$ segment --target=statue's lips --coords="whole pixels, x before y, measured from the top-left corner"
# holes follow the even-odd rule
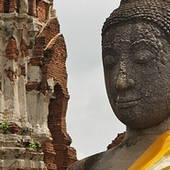
[[[120,108],[126,108],[133,107],[138,104],[138,101],[139,103],[140,99],[138,99],[124,100],[126,99],[122,100],[120,100],[116,101],[116,105]]]

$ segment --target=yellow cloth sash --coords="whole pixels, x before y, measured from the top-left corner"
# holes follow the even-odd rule
[[[155,140],[147,150],[127,169],[130,170],[162,170],[160,169],[166,170],[170,169],[170,131],[167,131]]]

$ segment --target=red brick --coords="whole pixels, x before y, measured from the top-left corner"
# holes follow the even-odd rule
[[[16,41],[14,37],[12,37],[9,41],[6,48],[5,53],[6,58],[10,59],[8,60],[13,60],[18,61],[19,53],[17,46]]]
[[[124,140],[125,136],[125,132],[118,134],[116,138],[112,141],[112,143],[108,145],[107,149],[110,149],[117,146],[118,145]]]
[[[50,87],[48,85],[47,80],[52,78],[54,81],[54,91],[53,98],[50,99],[48,121],[48,125],[53,141],[51,142],[47,142],[43,144],[44,160],[48,169],[49,170],[64,170],[70,165],[77,160],[76,156],[76,152],[74,148],[70,147],[72,140],[67,133],[66,124],[66,115],[67,107],[69,96],[67,89],[67,79],[66,64],[67,52],[65,43],[64,38],[60,33],[60,28],[59,23],[55,15],[55,11],[51,8],[54,0],[50,0],[49,3],[42,0],[29,0],[29,9],[28,14],[38,19],[42,25],[34,25],[39,31],[39,35],[34,39],[36,40],[29,43],[24,41],[23,36],[19,36],[16,44],[16,37],[11,37],[7,44],[5,52],[5,57],[9,60],[14,60],[18,65],[18,70],[14,71],[9,67],[9,68],[5,70],[7,76],[12,82],[16,78],[18,73],[23,76],[27,76],[28,69],[27,64],[34,66],[39,67],[41,71],[42,79],[37,81],[28,81],[26,85],[26,90],[29,91],[36,90],[45,94],[46,94]],[[0,0],[0,12],[6,12],[4,13],[15,12],[19,12],[19,0]],[[28,24],[23,24],[23,32],[26,32],[29,28]],[[17,27],[17,20],[14,26]],[[26,64],[21,61],[26,61],[27,60]]]
[[[31,15],[35,17],[37,16],[36,10],[37,12],[36,7],[36,0],[29,0],[29,15]]]
[[[14,82],[14,80],[17,76],[17,72],[14,72],[9,66],[8,70],[5,70],[7,76],[10,80],[10,81]]]

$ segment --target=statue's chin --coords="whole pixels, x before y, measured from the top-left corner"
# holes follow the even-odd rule
[[[155,115],[153,116],[147,116],[146,114],[144,115],[136,115],[131,113],[131,112],[124,114],[120,114],[120,111],[119,113],[115,113],[118,119],[124,124],[128,127],[136,129],[149,128],[157,125],[164,121],[166,118],[167,120],[167,115],[164,115],[164,116],[160,114],[156,117]]]

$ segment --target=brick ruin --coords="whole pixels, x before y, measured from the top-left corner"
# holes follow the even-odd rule
[[[74,148],[70,147],[71,139],[66,130],[66,113],[69,96],[67,89],[67,74],[65,65],[67,54],[64,38],[60,31],[59,24],[53,8],[53,0],[0,0],[0,82],[0,157],[0,169],[4,170],[9,169],[13,170],[17,169],[28,170],[64,170],[76,160],[76,152]]]
[[[123,142],[123,141],[125,137],[126,132],[121,133],[117,134],[117,136],[113,141],[112,139],[112,143],[107,146],[107,149],[109,149],[113,148],[117,146],[122,142]]]

